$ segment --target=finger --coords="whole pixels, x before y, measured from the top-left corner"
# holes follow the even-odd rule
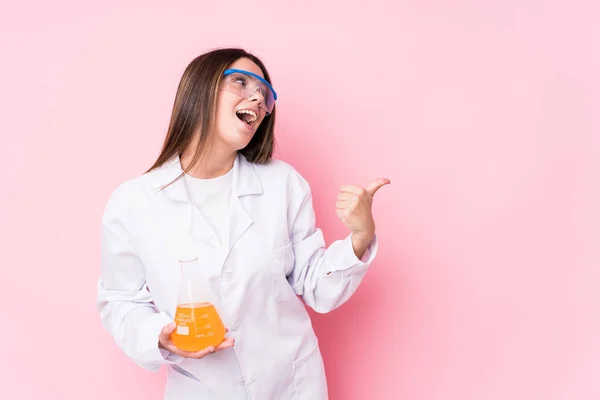
[[[351,200],[356,198],[356,195],[354,194],[345,192],[341,192],[338,196],[338,200],[343,201]]]
[[[383,186],[391,183],[392,182],[388,179],[382,178],[378,179],[377,179],[370,184],[366,190],[373,196],[374,196],[377,191]]]
[[[185,358],[193,358],[197,359],[202,358],[210,354],[215,352],[215,347],[213,346],[209,346],[197,352],[190,352],[181,350],[176,348],[176,352],[175,350],[174,353]]]
[[[336,215],[343,221],[346,217],[346,210],[344,209],[337,209],[336,211]]]
[[[170,340],[166,342],[162,342],[163,344],[164,349],[168,351],[173,354],[183,357],[189,357],[189,353],[178,348],[177,348]]]
[[[364,191],[364,189],[354,185],[344,185],[340,186],[340,192],[345,193],[349,193],[357,195],[361,195]]]
[[[165,345],[165,348],[170,352],[181,357],[186,358],[192,358],[197,359],[202,358],[214,352],[215,348],[212,346],[203,349],[197,352],[192,352],[181,350],[171,343],[167,344],[169,345]]]
[[[337,201],[336,204],[336,208],[339,209],[344,209],[353,207],[356,203],[357,202],[351,201]]]
[[[233,347],[235,343],[235,339],[231,338],[226,338],[216,347],[216,351],[221,350],[228,348]]]
[[[168,341],[170,341],[170,334],[174,331],[176,327],[176,323],[175,322],[171,322],[170,324],[164,326],[161,331],[159,335],[159,339],[163,342]]]
[[[205,357],[210,354],[214,353],[216,350],[217,349],[213,346],[209,346],[204,349],[195,353],[191,353],[190,358],[197,358],[197,359]]]

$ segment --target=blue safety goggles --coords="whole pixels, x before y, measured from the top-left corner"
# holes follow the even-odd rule
[[[250,98],[258,91],[264,100],[261,104],[261,106],[269,115],[272,111],[277,99],[277,95],[270,83],[258,75],[248,71],[237,69],[229,69],[224,72],[225,86],[229,91],[246,99]]]

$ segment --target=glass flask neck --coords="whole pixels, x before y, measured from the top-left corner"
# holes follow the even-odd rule
[[[179,260],[181,275],[182,279],[190,279],[199,278],[200,276],[201,269],[199,261],[197,257],[191,258],[184,258]]]

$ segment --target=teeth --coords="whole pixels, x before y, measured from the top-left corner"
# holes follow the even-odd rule
[[[237,114],[248,114],[252,116],[253,117],[250,121],[249,119],[249,123],[252,123],[257,120],[257,116],[255,112],[251,110],[246,109],[242,109],[242,110],[237,111]]]

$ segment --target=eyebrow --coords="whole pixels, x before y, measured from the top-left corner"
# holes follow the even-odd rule
[[[259,87],[265,94],[266,95],[269,90],[268,86],[266,85],[261,81],[257,79],[252,79],[254,78],[253,76],[249,76],[246,74],[236,72],[233,73],[228,76],[230,76],[234,79],[242,78],[246,81],[250,80],[254,80],[254,82],[256,82],[257,87]]]

